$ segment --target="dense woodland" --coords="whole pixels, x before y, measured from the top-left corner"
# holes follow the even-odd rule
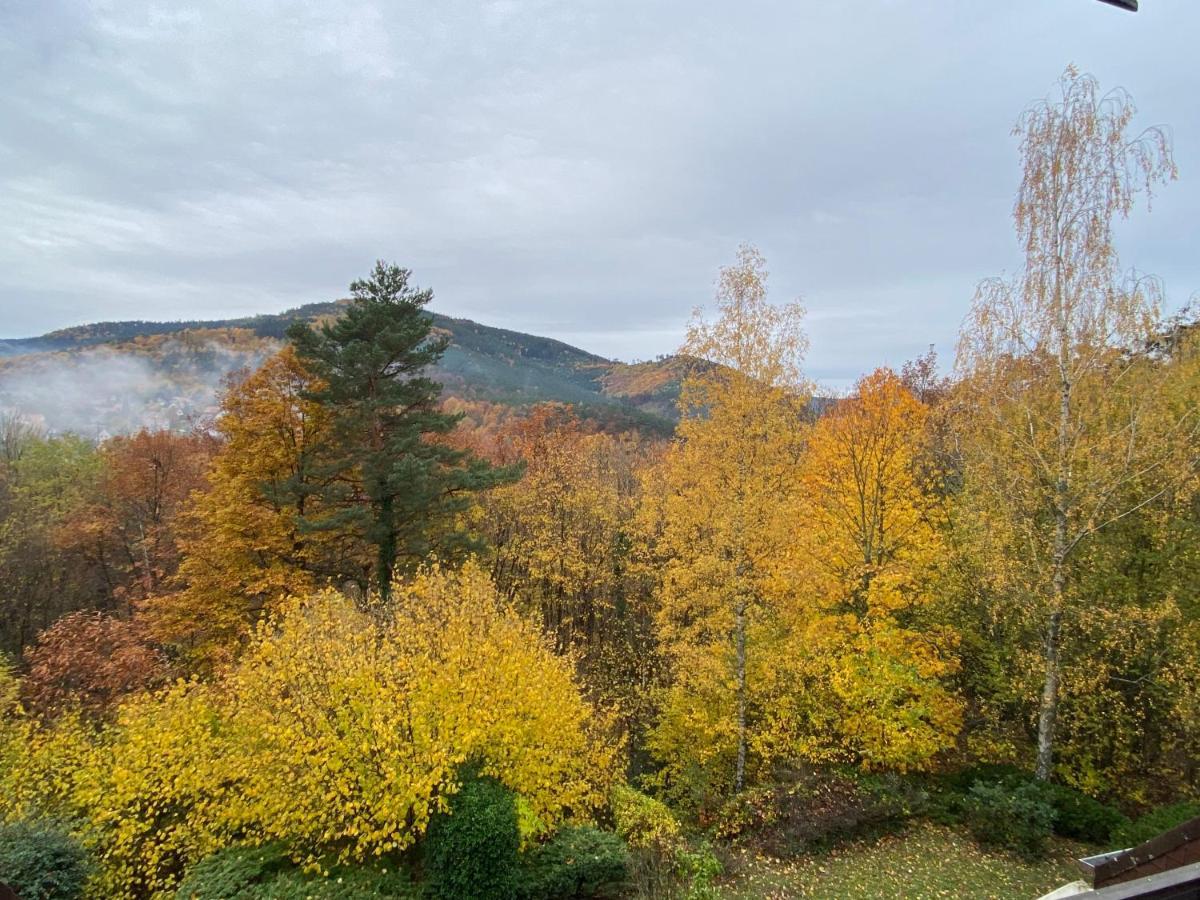
[[[722,845],[770,839],[804,796],[847,810],[951,810],[991,840],[988,822],[1036,819],[1048,802],[1070,835],[1069,805],[1103,821],[1072,834],[1104,846],[1129,819],[1200,794],[1200,330],[1186,314],[1167,318],[1154,280],[1123,275],[1111,227],[1176,175],[1164,134],[1131,130],[1132,103],[1069,70],[1059,95],[1020,119],[1023,170],[1013,218],[1026,263],[1013,277],[983,281],[965,319],[952,371],[944,375],[934,354],[867,374],[844,397],[818,401],[804,372],[803,307],[768,300],[766,261],[749,245],[718,276],[714,308],[695,318],[669,371],[682,379],[675,433],[554,403],[516,406],[446,395],[430,374],[448,348],[408,270],[382,262],[326,317],[293,323],[280,350],[223,385],[216,417],[190,430],[143,431],[102,441],[45,433],[15,414],[0,421],[0,674],[0,818],[28,829],[50,823],[86,851],[91,896],[205,896],[203,869],[249,846],[301,872],[376,879],[354,896],[592,896],[591,876],[548,876],[562,842],[590,840],[619,863],[615,879],[640,896],[710,896]],[[493,787],[510,806],[517,875],[478,865],[469,884],[444,855]],[[621,389],[653,396],[665,369],[626,368]]]

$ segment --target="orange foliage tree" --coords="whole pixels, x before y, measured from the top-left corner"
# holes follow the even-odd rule
[[[178,516],[192,492],[204,486],[204,475],[216,446],[208,435],[143,430],[132,436],[111,438],[101,446],[99,480],[93,497],[65,519],[58,532],[60,546],[75,553],[94,569],[103,588],[102,605],[127,612],[132,603],[157,593],[174,574],[180,559],[176,528]]]
[[[144,615],[155,638],[184,650],[195,662],[214,663],[231,655],[250,626],[284,596],[307,592],[354,569],[356,547],[350,539],[333,531],[311,532],[302,527],[302,518],[317,513],[321,502],[313,496],[317,483],[312,472],[330,419],[321,406],[305,397],[316,383],[289,347],[226,391],[216,425],[224,441],[208,475],[209,491],[195,494],[185,514],[181,540],[184,557],[175,582],[178,590],[158,596],[142,606]]]

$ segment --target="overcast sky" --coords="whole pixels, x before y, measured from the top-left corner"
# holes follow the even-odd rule
[[[1011,126],[1027,103],[1049,93],[1068,62],[1134,94],[1141,124],[1170,124],[1181,178],[1121,230],[1122,262],[1161,275],[1176,306],[1200,288],[1196,214],[1200,207],[1200,4],[1194,0],[1145,0],[1136,15],[1090,0],[807,0],[797,3],[597,0],[399,3],[356,0],[198,0],[194,2],[0,0],[0,337],[19,337],[95,320],[207,318],[272,311],[338,296],[380,256],[412,268],[440,312],[555,337],[615,358],[646,358],[675,349],[691,307],[710,301],[715,273],[745,240],[767,256],[774,298],[803,297],[810,311],[810,374],[837,384],[881,363],[897,364],[935,342],[947,361],[976,281],[1019,263],[1009,215],[1019,169]]]

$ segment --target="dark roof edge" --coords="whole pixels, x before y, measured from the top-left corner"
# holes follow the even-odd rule
[[[1200,839],[1200,817],[1195,817],[1132,848],[1085,858],[1078,861],[1078,866],[1091,881],[1093,885],[1103,885],[1117,876],[1166,854],[1189,842]]]

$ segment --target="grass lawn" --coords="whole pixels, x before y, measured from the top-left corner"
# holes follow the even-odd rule
[[[1072,860],[1091,851],[1086,846],[1064,841],[1053,842],[1049,859],[1031,864],[999,852],[981,850],[970,837],[950,829],[922,823],[904,832],[875,840],[849,843],[827,854],[809,856],[786,862],[756,857],[746,852],[736,857],[722,885],[725,897],[764,900],[768,898],[827,898],[831,900],[853,900],[857,898],[1016,898],[1030,900],[1080,876]]]

